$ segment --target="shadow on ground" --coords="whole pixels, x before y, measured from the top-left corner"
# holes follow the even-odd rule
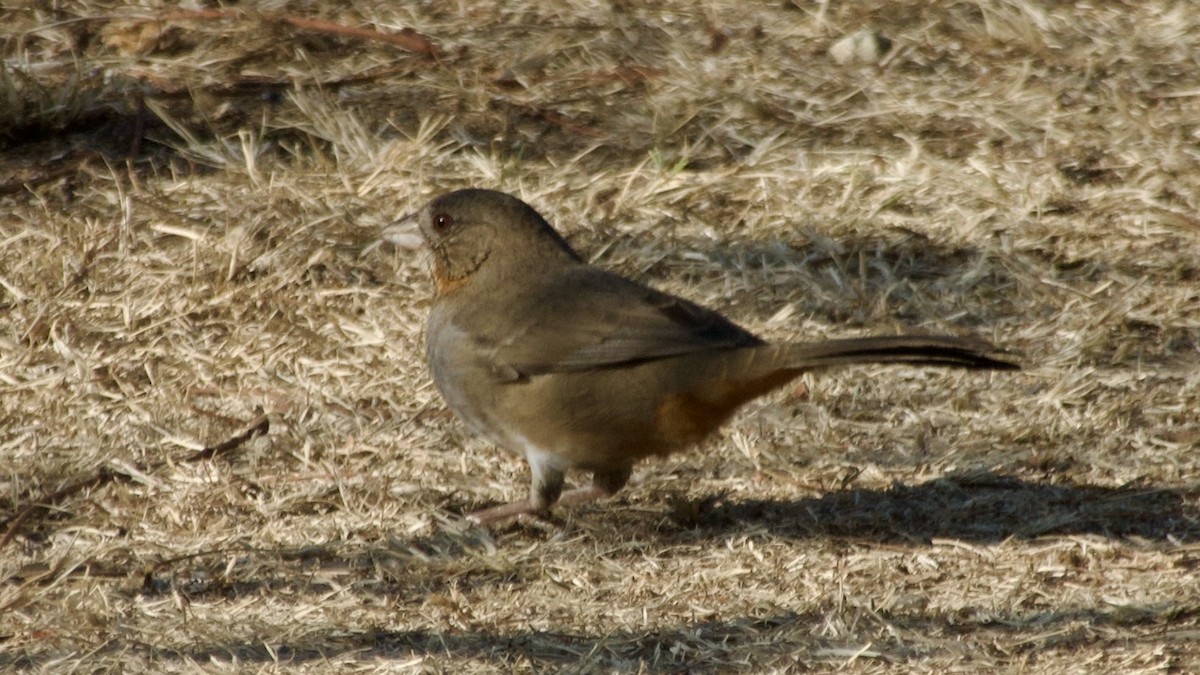
[[[1200,488],[1106,487],[1041,484],[987,471],[943,478],[912,486],[898,484],[883,490],[846,490],[795,500],[745,500],[718,498],[694,504],[661,502],[661,508],[634,509],[617,501],[602,502],[557,513],[564,525],[536,525],[517,520],[488,529],[469,527],[453,516],[442,521],[431,534],[382,542],[338,541],[291,550],[215,550],[158,562],[147,567],[138,593],[154,596],[178,592],[190,597],[235,598],[265,592],[318,595],[331,591],[331,579],[352,577],[364,580],[358,586],[364,592],[414,598],[442,590],[450,578],[459,590],[532,581],[541,568],[495,551],[548,539],[563,531],[569,534],[583,531],[594,541],[635,540],[651,548],[743,535],[928,547],[933,540],[948,539],[977,544],[994,544],[1009,538],[1088,535],[1117,539],[1133,537],[1174,546],[1200,540]],[[79,568],[79,574],[106,576],[104,565]],[[122,576],[118,570],[108,570],[107,576]]]
[[[729,500],[699,507],[692,518],[676,520],[710,536],[720,536],[752,526],[779,537],[834,537],[857,541],[926,545],[933,539],[944,538],[979,543],[995,543],[1011,537],[1029,538],[1047,535],[1095,535],[1113,538],[1136,536],[1155,541],[1200,540],[1200,511],[1197,488],[1117,487],[1042,484],[988,471],[939,478],[919,485],[897,484],[882,490],[845,490],[797,500]]]
[[[238,643],[153,646],[114,638],[101,649],[133,653],[148,661],[298,663],[349,657],[361,660],[467,659],[511,667],[537,663],[578,672],[600,669],[621,672],[675,672],[682,668],[706,672],[792,666],[815,661],[843,663],[856,650],[870,646],[870,657],[895,662],[963,648],[953,636],[992,631],[999,643],[1013,641],[1022,648],[1096,641],[1098,625],[1122,626],[1122,641],[1141,630],[1159,642],[1177,632],[1185,640],[1200,613],[1185,606],[1102,607],[1027,614],[984,609],[951,615],[927,614],[917,598],[915,606],[873,608],[856,617],[854,634],[834,642],[807,628],[821,625],[830,613],[855,612],[854,608],[824,608],[801,614],[787,612],[764,618],[739,616],[641,632],[629,631],[592,635],[522,630],[504,634],[470,629],[459,632],[406,631],[350,626],[335,632],[324,630],[283,643],[252,636]],[[1200,513],[1197,488],[1105,487],[1041,484],[1006,475],[983,472],[879,490],[846,490],[795,500],[718,500],[697,505],[685,519],[666,510],[632,509],[616,500],[568,512],[569,529],[586,529],[592,539],[640,539],[652,548],[742,534],[920,546],[940,538],[987,544],[1013,537],[1093,535],[1115,538],[1135,536],[1172,545],[1200,540]],[[232,599],[269,595],[321,597],[351,581],[352,593],[389,596],[394,602],[419,603],[450,585],[467,594],[472,587],[529,583],[540,571],[538,564],[494,553],[512,541],[555,536],[517,523],[489,532],[447,520],[430,534],[382,543],[341,541],[289,551],[217,551],[165,560],[148,567],[138,589],[127,585],[128,592],[150,597],[181,596],[197,600]],[[33,668],[64,657],[48,647],[0,653],[0,667]],[[77,569],[88,577],[123,576],[98,564]],[[40,580],[16,575],[7,581],[38,584]]]
[[[752,671],[767,668],[795,668],[816,663],[845,665],[857,659],[895,663],[960,654],[971,648],[955,640],[959,634],[991,634],[998,655],[1109,642],[1124,648],[1143,639],[1154,641],[1164,653],[1185,650],[1196,631],[1178,627],[1195,624],[1195,608],[1159,606],[1103,610],[1085,609],[1024,614],[983,610],[945,614],[907,610],[824,608],[801,613],[781,612],[765,617],[742,616],[693,622],[641,632],[624,630],[601,635],[527,630],[501,633],[470,629],[456,632],[355,628],[333,631],[324,629],[283,642],[249,636],[239,642],[158,647],[115,639],[88,654],[118,653],[150,663],[307,663],[351,659],[363,662],[397,661],[416,666],[424,659],[483,662],[506,669],[553,668],[555,672],[628,672],[651,673]],[[34,654],[0,654],[0,667],[35,668],[58,660],[60,656],[43,652]],[[823,637],[821,629],[833,615],[854,614],[853,632],[838,639]]]

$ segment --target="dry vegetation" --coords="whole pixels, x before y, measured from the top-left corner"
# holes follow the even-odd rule
[[[0,669],[47,671],[305,670],[667,672],[857,671],[1194,672],[1200,670],[1200,15],[1190,2],[949,1],[614,3],[274,2],[271,16],[117,2],[37,3],[3,11],[0,82]],[[524,494],[525,464],[471,438],[446,411],[423,371],[420,334],[431,291],[420,259],[375,244],[378,227],[437,191],[469,185],[500,188],[527,198],[598,262],[716,307],[769,338],[915,330],[977,332],[1025,352],[1029,369],[1013,375],[861,367],[814,379],[752,407],[705,449],[644,467],[617,500],[561,511],[558,527],[465,528],[457,514]],[[881,65],[836,65],[826,51],[840,35],[878,27],[895,42]],[[244,433],[261,414],[268,432]]]

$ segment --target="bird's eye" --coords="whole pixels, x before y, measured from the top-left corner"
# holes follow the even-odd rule
[[[439,234],[444,234],[453,226],[453,220],[450,215],[443,213],[439,213],[434,215],[432,222],[434,231]]]

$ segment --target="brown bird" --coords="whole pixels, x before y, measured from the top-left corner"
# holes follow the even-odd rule
[[[426,329],[426,356],[434,382],[450,408],[470,428],[506,450],[525,457],[533,474],[529,498],[471,514],[474,520],[485,524],[525,513],[545,515],[554,503],[576,503],[615,493],[625,485],[639,459],[685,450],[711,434],[742,405],[809,371],[856,363],[899,363],[1007,370],[1019,367],[1007,354],[981,339],[946,336],[887,336],[769,344],[713,311],[584,262],[534,209],[515,197],[496,191],[468,189],[443,194],[384,230],[382,238],[399,246],[429,245],[436,295]],[[563,492],[565,472],[576,468],[593,473],[592,485]]]

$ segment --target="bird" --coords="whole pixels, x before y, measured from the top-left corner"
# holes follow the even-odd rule
[[[534,208],[516,197],[500,191],[470,188],[445,193],[382,229],[382,239],[400,248],[428,248],[434,296],[425,331],[425,357],[434,383],[450,410],[475,433],[527,461],[531,474],[528,498],[470,513],[469,520],[486,525],[525,515],[545,519],[555,504],[575,504],[610,496],[625,486],[639,460],[688,450],[710,436],[742,406],[806,373],[850,364],[888,363],[990,370],[1020,369],[1012,354],[978,337],[943,335],[892,335],[768,343],[717,312],[586,262]],[[566,473],[577,469],[592,473],[591,484],[565,491]]]

